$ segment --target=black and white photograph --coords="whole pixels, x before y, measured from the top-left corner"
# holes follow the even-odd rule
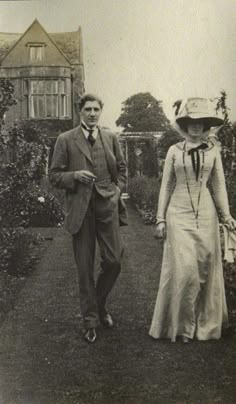
[[[0,404],[232,404],[236,402],[236,42],[236,0],[60,0],[0,0]]]

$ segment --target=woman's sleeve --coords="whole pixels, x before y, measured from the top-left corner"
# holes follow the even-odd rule
[[[211,176],[211,187],[213,199],[216,206],[218,212],[220,216],[224,222],[228,222],[226,221],[231,218],[230,212],[229,209],[228,197],[226,188],[224,172],[220,152],[221,151],[217,150],[216,153],[214,164]]]
[[[169,203],[175,184],[174,160],[174,147],[176,146],[171,146],[168,151],[165,161],[164,169],[159,196],[158,205],[157,218],[157,222],[160,221],[165,220],[166,212]]]

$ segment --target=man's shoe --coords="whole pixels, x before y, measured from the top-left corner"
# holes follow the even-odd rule
[[[89,343],[93,343],[95,342],[97,338],[96,329],[94,328],[90,328],[86,330],[84,334],[84,339]]]
[[[105,314],[100,316],[100,321],[103,326],[107,328],[111,328],[115,325],[114,324],[113,320],[110,314],[109,313],[105,313]]]

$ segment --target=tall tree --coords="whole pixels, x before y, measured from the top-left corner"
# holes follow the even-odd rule
[[[169,127],[169,121],[166,116],[163,110],[162,106],[162,102],[153,97],[149,92],[145,93],[139,93],[132,96],[125,100],[122,104],[122,111],[120,117],[116,120],[116,125],[122,127],[124,130],[124,132],[133,132],[166,131]]]

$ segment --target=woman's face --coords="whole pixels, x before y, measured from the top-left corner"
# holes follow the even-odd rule
[[[200,138],[201,137],[203,133],[204,125],[202,121],[200,120],[194,120],[193,122],[189,122],[188,124],[187,131],[190,137],[196,139]]]

